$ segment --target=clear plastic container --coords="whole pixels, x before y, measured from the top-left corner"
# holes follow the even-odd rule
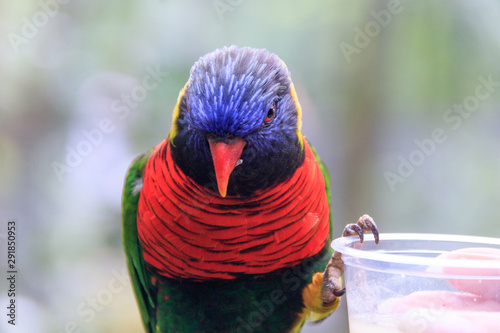
[[[405,332],[421,333],[428,332],[452,333],[465,332],[500,332],[500,239],[493,238],[452,235],[422,234],[380,234],[380,243],[375,245],[373,235],[366,235],[362,245],[357,236],[339,238],[333,241],[332,246],[334,250],[340,252],[345,265],[344,281],[345,285],[350,329],[350,333]]]

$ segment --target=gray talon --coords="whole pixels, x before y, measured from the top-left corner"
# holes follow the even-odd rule
[[[379,242],[379,233],[378,228],[376,224],[373,219],[369,215],[365,214],[366,215],[361,216],[358,221],[357,224],[359,226],[365,231],[371,231],[374,236],[375,242],[377,245]]]
[[[344,287],[343,289],[339,291],[335,290],[333,290],[333,294],[337,297],[341,297],[345,294],[346,290]]]
[[[364,238],[364,234],[362,226],[359,225],[359,221],[358,224],[348,224],[344,229],[342,237],[351,236],[355,234],[356,234],[359,236],[361,243],[363,242]]]

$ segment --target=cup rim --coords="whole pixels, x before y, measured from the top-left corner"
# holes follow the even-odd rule
[[[353,247],[356,243],[360,244],[359,236],[350,236],[348,237],[341,237],[332,241],[331,245],[335,252],[341,252],[343,260],[354,258],[363,259],[374,261],[395,263],[400,264],[445,267],[468,268],[500,269],[500,260],[475,259],[471,260],[463,259],[447,259],[424,256],[400,254],[405,251],[398,251],[398,254],[381,252],[375,249],[369,251],[361,249],[357,249]],[[477,247],[478,244],[482,244],[486,247],[492,245],[500,249],[500,238],[445,234],[407,233],[379,233],[380,243],[397,240],[402,241],[426,241],[455,242],[470,243]],[[364,237],[364,243],[369,242],[374,242],[374,238],[372,234],[366,234]]]

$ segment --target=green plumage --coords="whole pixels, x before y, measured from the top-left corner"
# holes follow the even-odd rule
[[[133,190],[136,183],[142,176],[143,169],[147,162],[149,154],[145,155],[144,154],[139,156],[134,160],[129,168],[125,181],[125,185],[122,198],[122,209],[123,243],[132,284],[143,322],[145,327],[148,332],[153,332],[154,324],[151,319],[156,305],[156,302],[150,293],[150,282],[145,271],[145,263],[142,255],[141,246],[138,238],[137,223],[137,213],[139,197],[140,193]]]

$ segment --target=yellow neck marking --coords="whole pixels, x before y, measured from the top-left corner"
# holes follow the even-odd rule
[[[174,108],[173,113],[172,120],[172,124],[169,136],[170,136],[170,140],[173,145],[173,139],[177,134],[178,133],[177,120],[179,116],[180,112],[180,104],[181,100],[184,96],[188,85],[189,83],[189,79],[188,81],[185,85],[181,90],[178,97],[177,102]]]
[[[302,148],[303,150],[304,146],[304,140],[303,136],[301,132],[302,124],[302,110],[296,92],[293,82],[290,81],[290,93],[295,105],[296,111],[297,109],[297,122],[296,133]]]

